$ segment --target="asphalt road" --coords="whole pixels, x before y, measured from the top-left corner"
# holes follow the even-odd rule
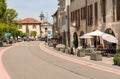
[[[36,42],[25,42],[21,43],[10,49],[8,51],[4,53],[2,58],[3,64],[5,68],[9,75],[10,75],[11,79],[119,79],[120,77],[120,75],[115,74],[108,72],[106,72],[92,68],[91,68],[87,66],[82,65],[68,61],[63,58],[59,58],[55,56],[48,54],[46,50],[41,50],[41,48],[39,46],[40,43],[43,43],[38,41]]]

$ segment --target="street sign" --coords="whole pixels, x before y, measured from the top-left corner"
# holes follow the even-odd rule
[[[51,36],[52,34],[52,30],[50,29],[48,29],[48,36]]]
[[[4,37],[5,36],[7,37],[11,36],[11,33],[5,33]]]

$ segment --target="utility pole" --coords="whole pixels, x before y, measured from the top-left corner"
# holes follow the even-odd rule
[[[69,11],[70,6],[68,4],[67,9],[67,13],[68,25],[68,45],[70,48],[70,21],[69,19],[70,15],[69,17],[70,13],[69,15],[70,9]]]
[[[10,41],[10,37],[9,28],[9,18],[10,14],[8,14],[7,17],[7,33],[8,45]]]
[[[86,0],[86,33],[87,33],[88,21],[88,0]]]

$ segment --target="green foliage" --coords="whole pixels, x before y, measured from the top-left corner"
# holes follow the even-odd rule
[[[1,23],[13,23],[15,18],[17,17],[17,14],[16,10],[12,9],[7,9],[3,16],[0,20]]]
[[[5,12],[7,7],[6,2],[5,0],[0,0],[0,18],[3,16]]]
[[[79,52],[83,53],[84,51],[84,49],[78,49],[78,53]]]
[[[7,25],[3,23],[1,24],[0,25],[0,38],[4,37],[5,32],[7,32]]]
[[[13,37],[17,37],[18,35],[18,29],[15,24],[12,24],[8,25],[4,23],[0,23],[0,38],[4,37],[4,34],[8,32],[10,32]]]
[[[119,55],[118,53],[114,55],[113,61],[115,65],[119,65],[118,64],[120,61],[120,53]]]
[[[21,38],[22,36],[22,38],[27,36],[27,34],[22,32],[23,31],[19,31],[18,34]]]
[[[37,34],[37,32],[35,31],[31,31],[31,36],[34,36],[34,39]]]
[[[92,54],[101,55],[101,52],[99,51],[93,51]]]
[[[18,29],[15,24],[11,24],[9,28],[9,31],[13,37],[14,38],[18,36]]]

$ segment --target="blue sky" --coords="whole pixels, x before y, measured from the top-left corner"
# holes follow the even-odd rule
[[[49,22],[52,23],[52,19],[51,15],[54,14],[54,13],[57,9],[57,5],[58,1],[57,3],[58,0],[6,0],[7,2],[8,8],[12,8],[16,10],[18,14],[18,19],[30,18],[34,18],[38,20],[39,20],[39,16],[42,11],[48,19]]]

